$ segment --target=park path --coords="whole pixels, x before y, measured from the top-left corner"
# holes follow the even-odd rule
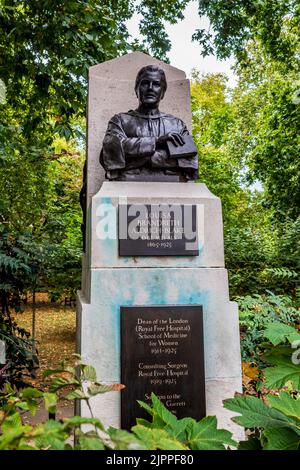
[[[42,403],[41,403],[35,415],[33,416],[29,413],[24,413],[22,419],[24,424],[29,424],[34,425],[45,422],[48,418],[48,413]],[[55,419],[59,420],[65,418],[69,418],[74,416],[74,401],[64,401],[59,403],[57,407],[57,411]]]
[[[37,294],[36,321],[36,342],[38,353],[40,367],[37,371],[35,378],[31,380],[31,385],[41,389],[48,389],[42,380],[42,372],[48,369],[54,369],[60,367],[61,361],[66,361],[68,365],[73,365],[73,355],[75,351],[76,312],[74,307],[66,307],[58,303],[49,303],[46,294]],[[23,313],[15,315],[18,325],[31,332],[32,320],[32,304],[28,303]],[[24,423],[37,424],[45,421],[48,417],[48,413],[41,402],[35,417],[26,412],[23,416]],[[60,419],[73,416],[74,414],[74,401],[63,401],[58,404],[56,419]]]

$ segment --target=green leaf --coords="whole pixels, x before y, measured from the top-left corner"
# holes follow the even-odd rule
[[[75,450],[73,446],[69,443],[65,443],[64,450]]]
[[[93,366],[87,365],[81,365],[81,379],[83,380],[87,380],[92,382],[96,382],[97,381],[97,377],[95,368]]]
[[[63,368],[59,369],[46,369],[42,374],[42,378],[44,379],[52,375],[60,374],[65,372],[67,371]]]
[[[267,349],[265,351],[263,355],[263,359],[268,363],[276,365],[282,363],[280,362],[285,361],[287,360],[291,362],[292,350],[290,346],[291,345],[283,345],[279,344],[281,345],[276,346],[276,348],[272,346],[269,349],[267,345],[266,344]]]
[[[15,428],[21,428],[22,426],[22,420],[20,414],[16,412],[17,413],[12,414],[7,417],[6,418],[2,424],[2,432],[5,433],[10,431]]]
[[[262,446],[260,441],[258,438],[254,437],[250,437],[250,438],[244,441],[240,441],[238,446],[238,450],[262,450]]]
[[[81,450],[105,450],[105,447],[103,443],[98,436],[86,434],[79,438],[79,445]]]
[[[146,420],[141,418],[137,418],[136,420],[136,424],[143,425],[141,426],[150,427],[151,429],[151,424],[150,422]]]
[[[290,429],[282,428],[278,429],[268,429],[263,432],[263,436],[266,442],[263,446],[264,450],[298,450],[300,447],[300,435],[296,433]]]
[[[233,421],[247,428],[262,428],[264,429],[271,428],[296,427],[293,421],[278,410],[270,408],[264,404],[262,400],[252,396],[240,396],[233,398],[224,400],[223,403],[225,408],[241,414],[241,416],[237,416],[232,418]]]
[[[28,399],[33,398],[39,398],[43,396],[43,392],[37,389],[30,387],[29,387],[22,390],[22,398]]]
[[[154,393],[152,393],[151,396],[154,414],[155,412],[161,420],[168,425],[171,426],[176,424],[177,420],[176,416],[167,409]]]
[[[108,392],[115,391],[115,384],[108,384],[92,383],[92,384],[88,386],[87,390],[90,396],[94,396],[100,394],[102,394]]]
[[[43,424],[37,425],[32,434],[33,441],[39,449],[43,449],[64,450],[64,441],[68,438],[68,434],[65,430],[63,424],[57,421],[49,420]]]
[[[88,397],[82,390],[78,389],[79,390],[74,390],[70,392],[64,396],[64,399],[68,400],[81,399],[88,399]]]
[[[94,36],[92,34],[86,33],[85,36],[88,40],[93,41],[94,40]]]
[[[17,404],[17,408],[21,408],[22,410],[29,411],[33,417],[35,415],[38,407],[38,404],[36,400],[29,400],[29,399],[25,402],[18,402]]]
[[[110,427],[107,431],[114,445],[114,450],[143,450],[147,449],[137,437],[133,434],[125,430],[117,429]]]
[[[141,425],[137,425],[132,428],[132,432],[142,441],[144,446],[150,450],[162,449],[160,450],[187,450],[188,448],[176,439],[171,438],[165,430],[159,429],[150,429]]]
[[[268,325],[263,335],[270,340],[274,346],[286,341],[287,339],[291,343],[294,341],[300,341],[300,335],[295,328],[280,322],[276,322],[274,321]]]
[[[99,419],[95,418],[88,418],[77,416],[76,416],[69,418],[65,418],[63,421],[65,429],[71,427],[84,425],[82,424],[91,424],[104,431],[104,427]]]
[[[221,429],[217,429],[217,420],[215,416],[209,416],[204,418],[198,422],[194,421],[190,421],[188,429],[188,441],[192,450],[225,450],[225,444],[237,447],[237,443],[232,439],[232,435],[229,431]]]
[[[38,448],[28,444],[26,440],[26,439],[21,438],[18,446],[18,450],[38,450]]]
[[[288,416],[296,418],[299,422],[300,427],[300,397],[294,398],[289,393],[285,391],[281,391],[280,396],[270,395],[267,396],[267,400],[270,406],[280,411],[284,414]]]
[[[25,411],[29,411],[29,407],[27,402],[18,402],[16,405],[18,409],[21,409]]]
[[[265,386],[270,389],[278,389],[284,387],[287,382],[291,381],[295,390],[300,390],[300,365],[292,363],[290,358],[283,358],[277,360],[277,367],[269,367],[264,370]]]
[[[13,429],[11,429],[6,432],[0,436],[0,450],[17,449],[18,449],[19,440],[20,440],[25,433],[31,431],[32,427],[25,425],[27,426],[23,426]]]
[[[46,410],[51,413],[55,413],[56,411],[56,406],[58,399],[56,393],[46,392],[44,394],[44,401]]]

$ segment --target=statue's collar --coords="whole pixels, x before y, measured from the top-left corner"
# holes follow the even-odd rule
[[[142,118],[151,119],[156,119],[167,116],[165,113],[158,112],[160,113],[153,115],[148,114],[150,115],[141,114],[139,111],[135,110],[129,110],[127,114],[129,114],[133,116]]]

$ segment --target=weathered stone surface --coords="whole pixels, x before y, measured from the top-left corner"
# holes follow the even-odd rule
[[[106,62],[90,67],[89,72],[90,77],[108,78],[114,76],[119,79],[125,79],[134,81],[136,77],[136,71],[150,63],[161,67],[168,75],[168,80],[171,81],[178,80],[186,78],[185,72],[175,67],[161,61],[142,52],[135,52],[126,54],[118,58],[106,61]]]
[[[223,400],[234,397],[235,392],[242,393],[241,381],[239,377],[225,377],[227,378],[209,379],[206,382],[206,396],[207,416],[217,416],[218,420],[218,429],[226,429],[233,433],[233,439],[240,441],[245,439],[245,435],[244,428],[238,425],[232,421],[232,418],[238,414],[224,408],[223,404]]]
[[[224,267],[223,228],[222,222],[221,201],[211,193],[204,184],[186,183],[149,183],[104,182],[99,192],[93,197],[92,206],[93,217],[91,229],[92,237],[90,246],[92,250],[87,249],[87,264],[93,268],[108,267],[197,267]],[[113,212],[112,216],[115,220],[115,226],[117,230],[117,210],[118,204],[131,204],[135,203],[152,204],[197,204],[199,256],[170,256],[160,257],[156,256],[146,257],[118,257],[118,235],[116,230],[115,238],[99,239],[96,233],[98,224],[105,214],[105,204],[108,212],[112,206]]]
[[[111,269],[92,269],[91,282],[92,295],[90,304],[85,303],[85,299],[81,298],[80,302],[83,309],[81,321],[84,326],[81,335],[81,349],[84,360],[90,362],[96,367],[100,380],[120,382],[120,306],[175,305],[203,305],[205,361],[205,375],[207,379],[233,377],[239,377],[241,371],[239,342],[235,339],[239,337],[238,316],[236,304],[228,300],[228,288],[227,273],[225,269],[211,268],[133,268]]]
[[[119,313],[120,305],[138,305],[203,304],[204,322],[205,374],[207,416],[217,415],[219,426],[231,430],[238,439],[243,439],[243,430],[231,421],[232,413],[223,407],[222,400],[234,396],[235,392],[242,392],[238,318],[237,305],[228,301],[227,276],[225,269],[173,269],[150,269],[138,268],[136,269],[96,269],[92,271],[92,289],[96,294],[91,304],[85,304],[81,298],[83,313],[81,319],[84,329],[81,335],[82,359],[96,367],[98,379],[106,383],[120,383],[120,318]],[[92,400],[93,412],[107,425],[120,427],[120,393],[110,393]],[[87,416],[88,410],[83,408],[82,412]]]
[[[243,436],[242,430],[229,419],[233,415],[222,407],[222,400],[233,396],[236,391],[241,393],[241,362],[239,338],[239,329],[237,305],[229,301],[227,272],[224,267],[222,221],[220,201],[208,191],[205,185],[197,184],[161,183],[116,183],[106,182],[94,197],[91,206],[92,215],[91,238],[89,244],[92,248],[87,254],[85,271],[88,275],[85,284],[87,289],[80,294],[78,302],[78,323],[82,325],[78,341],[81,348],[82,359],[96,367],[98,378],[101,382],[120,383],[120,306],[175,305],[203,305],[205,373],[207,410],[208,415],[216,415],[221,425],[231,430],[239,437]],[[204,242],[199,257],[129,257],[124,259],[119,257],[117,239],[97,240],[96,236],[97,216],[104,214],[103,205],[109,205],[114,209],[120,203],[124,203],[125,194],[129,202],[159,203],[163,202],[184,204],[193,203],[202,208],[203,222],[199,226],[203,233],[198,238]],[[95,415],[100,417],[106,425],[120,426],[120,398],[118,394],[112,393],[92,400]],[[117,213],[111,218],[117,236]],[[81,412],[88,416],[88,410],[83,407]]]

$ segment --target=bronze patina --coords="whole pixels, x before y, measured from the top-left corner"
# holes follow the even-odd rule
[[[184,139],[189,133],[183,121],[177,117],[159,111],[159,103],[163,98],[167,89],[167,83],[164,71],[157,66],[149,65],[139,71],[136,78],[135,89],[139,104],[137,109],[117,114],[110,119],[104,139],[100,157],[100,161],[106,172],[106,178],[110,180],[127,181],[183,181],[194,180],[198,178],[198,155],[194,152],[191,156],[190,145],[191,139]],[[172,156],[168,150],[168,143],[172,143],[174,147],[182,147],[179,158]]]

